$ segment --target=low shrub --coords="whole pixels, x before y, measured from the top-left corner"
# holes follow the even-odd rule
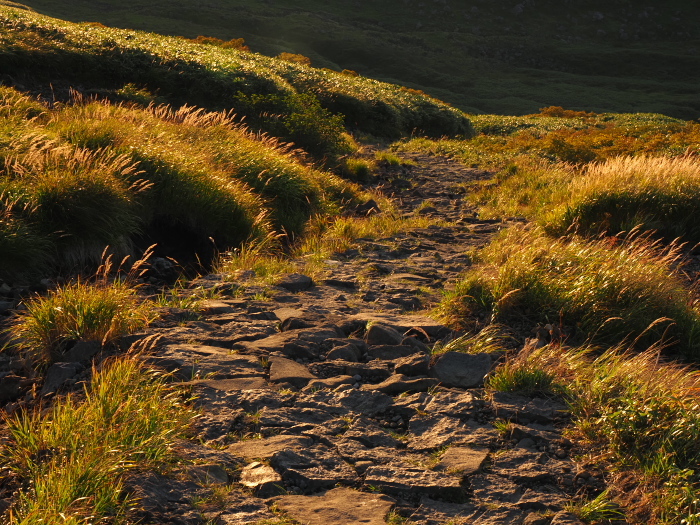
[[[281,52],[277,57],[278,59],[303,65],[307,66],[311,66],[311,59],[303,55],[299,54],[292,53],[286,52]]]

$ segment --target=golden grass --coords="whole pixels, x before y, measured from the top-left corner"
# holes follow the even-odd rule
[[[700,372],[689,367],[666,363],[660,358],[661,347],[653,346],[641,353],[633,353],[620,346],[601,352],[592,347],[566,348],[555,345],[549,345],[516,358],[508,367],[526,374],[538,371],[547,375],[559,393],[565,396],[573,410],[578,436],[592,455],[599,453],[599,459],[607,463],[605,467],[612,471],[610,496],[623,506],[633,521],[640,519],[653,524],[678,524],[697,525],[700,521],[697,504],[700,493],[700,481],[696,467],[700,457]],[[630,493],[629,484],[638,488]]]
[[[123,491],[124,476],[130,469],[155,467],[168,458],[173,440],[191,425],[196,414],[181,402],[177,392],[167,385],[162,377],[146,369],[133,354],[104,363],[100,369],[93,369],[92,379],[82,395],[70,395],[57,401],[46,411],[23,412],[7,420],[12,443],[3,452],[0,461],[19,475],[24,484],[6,518],[9,525],[27,525],[36,523],[82,525],[99,522],[126,523],[126,512],[134,504]]]
[[[694,243],[700,241],[700,228],[694,218],[700,211],[700,158],[694,155],[687,155],[676,157],[652,157],[643,155],[635,157],[615,157],[602,162],[588,165],[580,175],[575,177],[560,195],[561,202],[554,202],[554,208],[548,213],[543,213],[541,220],[551,232],[562,232],[573,227],[582,233],[591,234],[603,233],[616,234],[621,231],[629,231],[638,227],[655,231],[670,241],[677,236]]]
[[[437,312],[444,320],[459,324],[469,324],[475,317],[484,316],[492,322],[505,322],[512,316],[524,316],[532,323],[562,323],[572,329],[576,327],[578,341],[589,339],[613,345],[627,339],[642,345],[662,340],[689,356],[696,356],[699,349],[700,314],[695,303],[695,296],[673,269],[680,259],[679,247],[664,248],[646,236],[633,236],[621,239],[591,241],[578,237],[555,239],[548,237],[538,228],[512,228],[482,251],[476,264],[444,299]]]

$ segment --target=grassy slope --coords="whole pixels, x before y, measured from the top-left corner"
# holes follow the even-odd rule
[[[418,0],[404,0],[400,3],[305,0],[289,8],[283,1],[217,0],[196,6],[186,0],[109,2],[30,0],[24,3],[43,13],[75,21],[98,21],[111,25],[194,37],[201,34],[225,39],[244,37],[253,50],[272,55],[285,51],[308,55],[316,66],[337,69],[352,69],[367,76],[418,88],[470,112],[513,114],[533,113],[540,107],[554,105],[598,111],[657,112],[688,119],[700,116],[700,103],[695,95],[700,62],[697,53],[700,36],[695,21],[700,13],[699,5],[680,0],[665,1],[662,7],[652,1],[614,3],[591,0],[567,3],[545,0],[505,3],[480,0],[422,2]]]
[[[357,148],[346,130],[350,129],[391,138],[417,132],[433,135],[471,136],[471,124],[462,112],[422,93],[361,77],[317,69],[240,50],[147,33],[70,23],[14,8],[0,7],[0,73],[18,89],[1,88],[0,124],[0,250],[11,255],[0,260],[0,276],[10,278],[26,270],[43,270],[51,260],[70,268],[97,261],[106,244],[127,253],[134,244],[167,243],[173,226],[184,228],[187,238],[178,235],[178,243],[191,245],[206,259],[210,255],[212,238],[223,251],[271,229],[298,236],[312,215],[338,212],[341,206],[358,198],[358,190],[329,172],[312,167],[305,152],[319,165],[342,169],[343,157]],[[165,106],[142,108],[149,103],[185,104],[190,109],[170,110]],[[91,102],[70,89],[74,87],[103,101]],[[50,101],[43,105],[22,94],[28,92]],[[270,135],[305,150],[299,154]],[[221,112],[208,114],[194,108],[192,104]],[[259,135],[239,124],[241,116],[252,129]]]
[[[216,110],[235,108],[236,113],[247,116],[249,124],[298,145],[317,157],[335,157],[349,151],[341,136],[343,120],[333,114],[342,115],[348,127],[380,136],[398,136],[415,132],[431,135],[469,135],[472,131],[469,122],[462,113],[439,101],[402,87],[274,59],[253,53],[135,31],[118,30],[87,24],[73,24],[10,8],[1,8],[0,13],[0,69],[9,81],[55,96],[59,87],[76,86],[104,95],[112,95],[127,83],[143,86],[169,103],[196,105]]]

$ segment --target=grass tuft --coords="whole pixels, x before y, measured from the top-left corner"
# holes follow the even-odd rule
[[[108,277],[109,269],[107,264],[103,274],[94,280],[87,282],[79,279],[50,291],[46,296],[37,296],[25,302],[26,313],[9,329],[23,351],[27,352],[36,363],[49,364],[60,360],[63,353],[78,341],[96,341],[106,346],[122,336],[144,327],[154,316],[153,304],[139,297],[130,278],[112,280]],[[138,262],[133,268],[138,272]]]
[[[465,334],[450,340],[436,343],[431,351],[434,356],[448,352],[459,352],[471,354],[486,353],[500,353],[506,351],[506,342],[512,339],[505,331],[505,327],[498,325],[490,325],[480,330],[477,334]]]
[[[437,311],[443,320],[465,325],[468,318],[480,317],[503,322],[513,316],[524,316],[532,325],[561,322],[568,327],[573,340],[590,340],[612,345],[628,340],[641,347],[662,340],[688,356],[697,356],[700,349],[700,316],[694,302],[694,295],[673,269],[680,257],[678,247],[665,248],[643,236],[633,236],[623,239],[591,241],[575,237],[556,240],[545,236],[540,229],[515,228],[507,232],[480,253],[480,260],[444,299]]]
[[[7,420],[12,443],[3,453],[1,460],[24,480],[24,485],[9,515],[9,524],[49,523],[86,524],[108,519],[114,523],[124,523],[126,510],[133,504],[123,492],[125,474],[131,469],[158,465],[168,457],[173,440],[192,423],[195,414],[178,400],[178,396],[160,377],[149,371],[132,355],[110,361],[99,370],[93,369],[92,381],[85,389],[83,396],[71,395],[56,401],[48,411],[23,412]]]

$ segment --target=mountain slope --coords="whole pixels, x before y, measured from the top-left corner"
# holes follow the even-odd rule
[[[185,0],[162,2],[105,2],[29,0],[26,4],[43,13],[77,21],[98,21],[111,25],[188,36],[207,35],[226,39],[244,37],[253,50],[272,55],[288,51],[309,56],[315,65],[339,70],[352,69],[364,75],[421,89],[468,112],[512,114],[535,113],[540,107],[552,105],[603,112],[658,112],[685,119],[698,118],[700,110],[695,87],[698,83],[700,35],[695,21],[700,14],[700,5],[678,0],[660,3],[652,1],[611,3],[597,0],[564,3],[552,0],[530,0],[507,2],[437,0],[433,1],[407,0],[400,2],[353,2],[310,0],[295,2],[293,8],[283,1],[215,0],[195,7]]]

